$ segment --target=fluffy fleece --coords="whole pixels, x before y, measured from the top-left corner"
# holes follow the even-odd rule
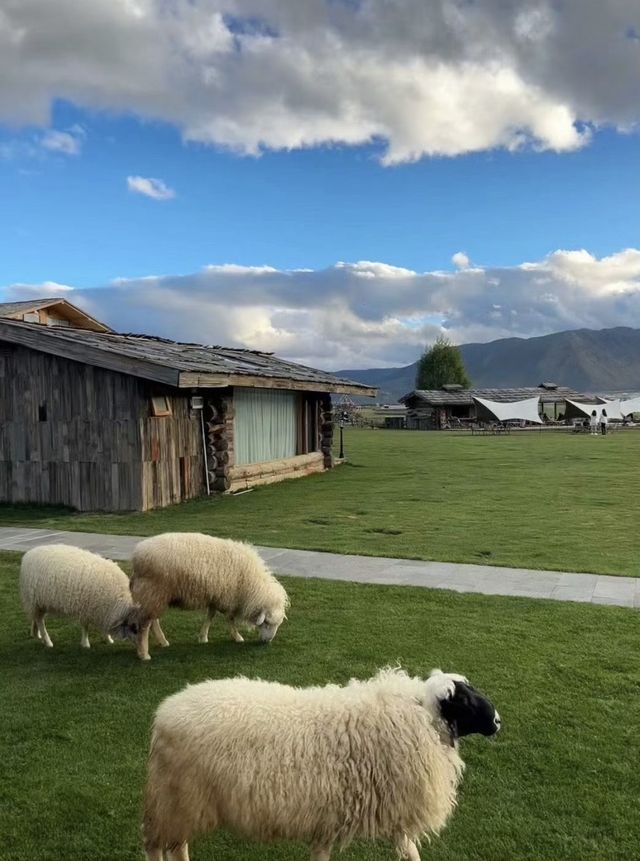
[[[158,709],[153,727],[143,830],[148,861],[162,859],[163,848],[170,848],[169,858],[188,859],[187,842],[195,835],[223,825],[243,837],[265,841],[281,839],[301,840],[313,846],[313,859],[328,859],[333,844],[344,846],[355,838],[387,838],[404,857],[419,858],[415,842],[442,829],[456,804],[456,790],[464,768],[458,749],[441,721],[437,699],[453,691],[453,677],[434,671],[430,680],[410,677],[402,671],[386,669],[367,681],[353,680],[344,687],[333,685],[301,689],[274,683],[240,678],[199,683],[165,700]]]
[[[20,594],[23,607],[31,625],[32,634],[39,637],[49,648],[53,645],[44,624],[45,614],[53,614],[78,620],[83,628],[82,646],[89,647],[87,628],[92,625],[106,636],[137,637],[139,625],[146,619],[140,609],[132,600],[128,578],[116,563],[85,550],[65,545],[48,545],[29,550],[23,557],[20,572]]]
[[[247,544],[196,533],[166,533],[142,541],[136,546],[133,555],[132,595],[155,621],[169,606],[192,610],[207,610],[208,617],[200,633],[200,641],[207,642],[209,624],[217,611],[229,620],[234,639],[241,640],[235,624],[248,624],[258,627],[262,641],[271,641],[285,617],[288,600],[285,590],[272,574],[253,547]],[[148,655],[148,630],[141,635],[140,657]],[[153,626],[160,642],[166,644],[164,637],[156,621]]]

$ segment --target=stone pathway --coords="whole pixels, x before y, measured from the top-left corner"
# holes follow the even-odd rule
[[[640,608],[640,578],[530,570],[478,565],[419,561],[400,559],[336,554],[321,552],[258,547],[259,552],[275,571],[282,574],[378,584],[407,585],[474,593],[584,602]],[[139,537],[45,530],[40,529],[0,527],[0,550],[26,551],[32,547],[53,543],[62,543],[78,546],[117,560],[128,560]]]

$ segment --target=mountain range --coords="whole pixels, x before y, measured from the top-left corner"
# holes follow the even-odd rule
[[[472,343],[459,346],[473,387],[504,387],[535,386],[544,381],[550,381],[588,393],[626,391],[640,391],[640,329],[617,327],[599,330],[584,329],[567,331],[531,338],[505,338],[486,343]],[[348,369],[337,371],[336,375],[379,387],[378,403],[397,403],[398,399],[415,388],[416,362],[410,365],[396,368]]]

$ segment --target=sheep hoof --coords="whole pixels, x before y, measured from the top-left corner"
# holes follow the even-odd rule
[[[141,655],[143,656],[138,656],[141,661],[149,661],[151,660],[151,656],[149,655]]]
[[[203,644],[207,644],[209,641],[208,637],[199,637],[198,640],[199,643]]]

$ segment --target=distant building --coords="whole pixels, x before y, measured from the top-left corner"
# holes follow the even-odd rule
[[[415,390],[400,399],[407,407],[406,420],[406,428],[417,430],[428,430],[441,429],[477,419],[477,407],[474,397],[496,402],[509,402],[520,401],[535,397],[540,397],[540,411],[555,420],[564,415],[567,399],[575,401],[584,400],[584,396],[570,388],[549,382],[545,382],[536,387],[466,389],[458,385],[447,385],[435,390]]]
[[[222,492],[326,470],[332,466],[332,393],[375,396],[377,390],[321,371],[281,360],[269,353],[183,343],[141,335],[118,334],[62,298],[0,305],[0,502],[62,504],[81,510],[147,510],[199,496],[209,490]]]

